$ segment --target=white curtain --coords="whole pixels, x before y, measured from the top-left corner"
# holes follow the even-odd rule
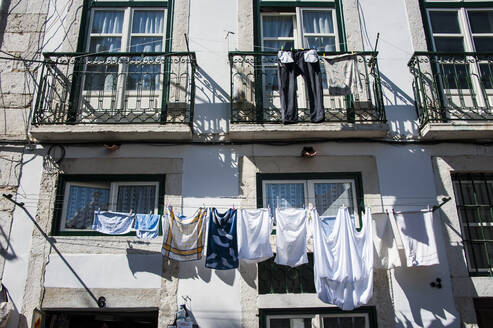
[[[91,33],[113,34],[118,34],[122,33],[122,29],[124,16],[124,11],[111,11],[105,10],[103,11],[95,11],[93,17],[93,23]]]
[[[134,13],[133,20],[132,33],[136,33],[155,34],[163,33],[164,27],[163,28],[164,20],[164,11],[135,11]]]
[[[348,208],[351,215],[354,215],[354,202],[351,183],[314,183],[315,201],[315,206],[320,217],[330,217],[335,218],[340,207],[344,205]]]
[[[280,208],[286,208],[291,207],[296,208],[300,208],[304,206],[305,199],[304,190],[304,183],[286,183],[284,184],[266,184],[266,202],[268,206],[272,209],[279,207]]]
[[[293,37],[293,16],[264,16],[262,21],[263,33],[263,37]]]
[[[332,11],[319,11],[321,12],[313,11],[303,11],[303,29],[304,33],[312,33],[321,34],[334,33],[334,29],[332,15]]]
[[[129,212],[131,208],[134,213],[143,214],[154,212],[155,206],[156,186],[152,185],[144,186],[136,186],[126,185],[128,186],[120,185],[118,189],[117,212]]]

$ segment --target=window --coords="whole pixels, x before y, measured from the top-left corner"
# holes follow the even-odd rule
[[[315,206],[321,219],[328,220],[329,225],[334,222],[338,210],[343,204],[348,208],[353,218],[358,216],[362,209],[363,193],[362,195],[361,173],[292,173],[288,174],[257,174],[257,191],[258,207],[283,208],[289,207],[302,208],[308,208],[310,203]],[[258,286],[259,294],[313,293],[315,293],[313,270],[313,254],[309,252],[308,257],[309,263],[293,268],[276,264],[272,258],[258,264]]]
[[[489,297],[483,297],[479,298],[473,298],[475,311],[476,312],[477,322],[479,328],[484,328],[489,327],[493,319],[493,298]]]
[[[288,207],[307,207],[311,204],[316,207],[319,215],[322,218],[335,219],[338,209],[343,205],[348,207],[350,214],[358,216],[361,209],[362,194],[361,185],[361,177],[359,173],[323,174],[311,173],[309,174],[259,174],[257,179],[261,182],[260,189],[262,193],[260,198],[262,201],[259,207],[281,208]]]
[[[107,8],[95,7],[91,10],[85,48],[87,56],[83,70],[83,95],[80,100],[81,116],[89,115],[91,119],[95,116],[99,116],[103,120],[118,112],[122,115],[129,115],[128,119],[131,120],[133,114],[142,115],[157,116],[161,113],[164,77],[164,60],[155,54],[164,52],[166,37],[166,9],[161,7],[147,7],[115,7]],[[122,52],[138,53],[138,56],[117,55]],[[155,53],[144,58],[143,53]]]
[[[99,209],[126,213],[131,211],[135,213],[157,213],[162,212],[164,180],[164,176],[144,175],[135,176],[119,175],[115,176],[95,175],[88,176],[82,175],[66,175],[61,177],[58,188],[56,207],[56,217],[54,231],[60,233],[76,234],[82,232],[91,232],[92,225],[95,211]]]
[[[444,91],[444,101],[450,105],[458,105],[462,107],[485,107],[491,104],[493,93],[493,67],[491,63],[491,55],[493,55],[493,9],[468,6],[467,2],[459,5],[455,2],[453,6],[440,0],[440,3],[428,1],[424,3],[430,36],[429,44],[433,51],[446,53],[435,58],[437,65],[436,70],[440,77],[439,82],[440,86]],[[467,55],[463,53],[477,53],[474,55]]]
[[[130,308],[125,311],[100,312],[102,311],[89,311],[89,309],[79,310],[73,310],[53,311],[49,310],[43,311],[45,314],[42,327],[63,327],[67,328],[90,327],[105,327],[110,328],[121,327],[144,328],[154,328],[159,327],[158,322],[158,310],[152,309],[134,309]]]
[[[282,49],[315,48],[320,51],[324,51],[331,52],[339,50],[339,41],[336,22],[335,9],[331,9],[311,8],[309,9],[297,7],[294,12],[265,12],[261,14],[262,26],[262,51],[277,51]]]
[[[458,213],[461,225],[463,239],[469,271],[471,275],[492,275],[493,251],[493,174],[485,174],[475,173],[473,174],[461,173],[452,175],[453,184]]]
[[[264,52],[276,52],[282,49],[309,49],[314,48],[321,52],[331,53],[345,50],[343,30],[343,24],[339,8],[339,0],[333,1],[320,1],[308,3],[298,2],[289,5],[290,1],[286,1],[280,6],[271,1],[259,1],[258,36],[257,49]],[[265,121],[279,118],[281,105],[278,81],[276,60],[275,56],[266,56],[262,61],[262,84],[257,91],[262,93]],[[322,74],[322,83],[324,91],[324,109],[337,108],[337,112],[346,107],[348,100],[344,97],[329,96],[326,74]],[[303,79],[300,75],[297,79],[297,103],[301,112],[300,120],[308,116],[308,98]],[[338,114],[328,114],[329,118]],[[321,64],[321,71],[326,70]]]
[[[301,308],[293,309],[260,309],[260,313],[261,327],[268,328],[310,328],[314,327],[323,328],[343,327],[352,328],[369,328],[376,327],[376,312],[374,307],[363,307],[353,311],[343,311],[336,308],[309,308],[305,309]]]

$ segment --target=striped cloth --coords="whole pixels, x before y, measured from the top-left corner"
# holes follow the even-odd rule
[[[163,256],[176,261],[185,261],[198,260],[202,257],[202,253],[204,246],[204,236],[205,232],[204,227],[207,210],[199,208],[195,214],[191,217],[179,216],[175,216],[172,209],[167,209],[165,214],[162,219],[163,223],[163,241],[162,252]]]

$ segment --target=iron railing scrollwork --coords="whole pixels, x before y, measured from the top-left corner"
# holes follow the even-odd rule
[[[441,123],[457,121],[476,121],[493,120],[493,53],[470,53],[416,52],[407,64],[413,77],[413,88],[416,110],[421,127],[429,123]]]
[[[193,119],[196,60],[194,53],[182,52],[180,53],[100,53],[96,54],[80,53],[49,53],[45,54],[33,118],[33,124],[107,124],[124,123],[128,124],[155,123],[180,123],[191,124]]]
[[[281,115],[278,80],[277,75],[277,52],[240,52],[229,52],[231,87],[231,123],[281,123]],[[356,70],[362,88],[352,90],[349,96],[330,96],[328,89],[327,81],[324,77],[324,99],[325,121],[330,122],[336,122],[361,123],[365,122],[382,123],[386,121],[376,52],[352,52],[356,58]],[[298,86],[297,94],[299,121],[304,122],[310,122],[309,110],[302,81]],[[344,53],[325,53],[325,55],[340,55]],[[321,67],[324,73],[323,64]]]

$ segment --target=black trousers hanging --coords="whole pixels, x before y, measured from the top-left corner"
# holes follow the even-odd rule
[[[304,56],[305,51],[293,51],[293,63],[285,63],[279,62],[278,69],[279,89],[281,104],[282,120],[284,124],[296,123],[298,119],[297,92],[296,77],[301,74],[303,76],[306,86],[310,112],[310,121],[316,123],[324,121],[323,94],[322,79],[319,61],[313,63],[305,61]]]

